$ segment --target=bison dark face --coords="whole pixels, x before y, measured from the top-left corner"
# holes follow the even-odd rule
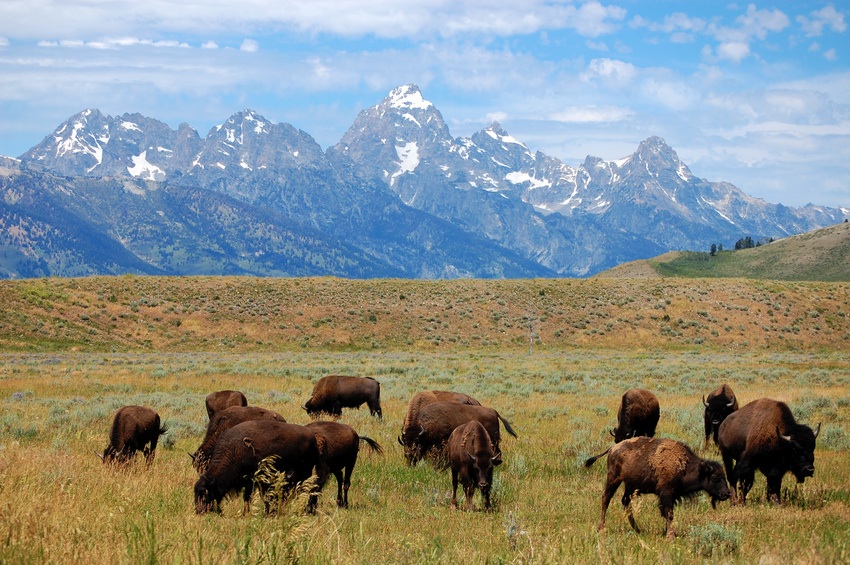
[[[711,496],[711,503],[713,508],[716,507],[716,501],[724,501],[730,498],[731,494],[723,467],[720,463],[712,461],[703,460],[700,464],[699,475],[701,487]]]
[[[501,454],[499,453],[492,457],[486,456],[480,456],[478,457],[468,454],[472,464],[471,467],[473,482],[477,484],[482,493],[489,492],[492,483],[494,467],[502,464]]]
[[[776,432],[780,442],[790,448],[790,469],[799,483],[803,483],[805,479],[814,475],[815,468],[814,465],[814,452],[816,440],[820,430],[820,423],[814,432],[807,426],[798,426],[796,432],[792,435],[783,435],[777,425]]]
[[[201,475],[194,486],[194,495],[195,513],[200,514],[212,511],[217,507],[217,499],[213,492],[214,488],[214,481],[207,479],[206,475]]]
[[[711,397],[707,402],[703,397],[703,403],[705,407],[705,418],[706,422],[710,423],[713,430],[717,430],[725,418],[735,411],[735,400],[730,400],[725,397],[719,396]]]

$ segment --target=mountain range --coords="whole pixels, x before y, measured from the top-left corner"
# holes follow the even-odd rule
[[[612,162],[590,156],[577,168],[539,152],[533,152],[495,123],[468,138],[453,138],[441,114],[414,84],[394,88],[380,104],[361,112],[338,143],[324,151],[309,134],[288,124],[275,124],[249,109],[237,113],[202,137],[186,123],[174,130],[160,121],[134,113],[113,117],[88,109],[70,118],[18,159],[0,157],[0,276],[7,278],[129,273],[182,275],[199,274],[427,278],[494,278],[588,276],[627,261],[651,257],[672,249],[707,249],[713,242],[729,247],[740,237],[779,238],[838,223],[850,216],[850,210],[809,205],[797,209],[752,198],[731,184],[698,179],[660,137],[646,138],[632,155]]]

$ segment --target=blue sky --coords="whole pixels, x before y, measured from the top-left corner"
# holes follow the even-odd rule
[[[275,122],[287,122],[311,134],[325,148],[338,142],[360,110],[377,104],[396,86],[415,82],[442,113],[454,136],[468,136],[497,120],[515,139],[575,167],[589,154],[611,160],[631,154],[644,138],[661,135],[698,177],[733,183],[745,192],[777,204],[850,206],[850,3],[794,1],[741,3],[664,1],[446,0],[318,0],[295,2],[272,0],[198,0],[194,2],[106,0],[1,0],[0,13],[0,155],[20,156],[73,114],[90,107],[115,116],[131,111],[164,121],[174,129],[186,121],[202,135],[237,111],[250,108]]]

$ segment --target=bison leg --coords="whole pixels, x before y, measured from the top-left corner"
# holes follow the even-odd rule
[[[619,487],[622,481],[618,479],[612,479],[609,477],[608,481],[607,481],[603,491],[602,502],[601,517],[600,522],[597,528],[598,531],[602,531],[605,526],[606,515],[608,506],[613,495]]]
[[[382,421],[382,413],[379,401],[368,401],[367,404],[370,410],[370,415],[374,416],[377,415],[378,419]]]
[[[458,473],[456,469],[452,468],[452,506],[457,509],[457,504],[456,493],[458,485]]]
[[[659,509],[662,516],[666,521],[666,527],[665,531],[668,539],[675,539],[676,533],[672,526],[673,518],[674,499],[671,492],[666,491],[659,494]]]
[[[465,493],[466,501],[466,511],[473,511],[473,498],[475,490],[475,484],[471,480],[463,485]]]
[[[348,509],[348,492],[350,488],[351,481],[351,477],[353,473],[354,465],[354,461],[350,465],[345,468],[345,471],[343,483],[343,507]]]
[[[338,486],[338,490],[337,503],[338,507],[344,507],[343,490],[343,482],[344,482],[342,469],[336,469],[331,472],[335,476]]]
[[[768,473],[765,473],[767,481],[767,499],[771,502],[778,505],[780,504],[781,485],[783,477],[782,473],[775,470]]]
[[[630,505],[632,495],[634,491],[627,483],[624,488],[626,489],[622,498],[622,503],[628,519],[630,525],[636,533],[641,533],[640,528],[638,527],[634,518],[632,507]]]

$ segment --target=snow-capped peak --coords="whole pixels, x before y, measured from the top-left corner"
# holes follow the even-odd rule
[[[389,106],[393,108],[404,109],[415,109],[426,110],[434,106],[431,102],[424,99],[418,87],[414,84],[399,86],[391,91],[388,96]]]

